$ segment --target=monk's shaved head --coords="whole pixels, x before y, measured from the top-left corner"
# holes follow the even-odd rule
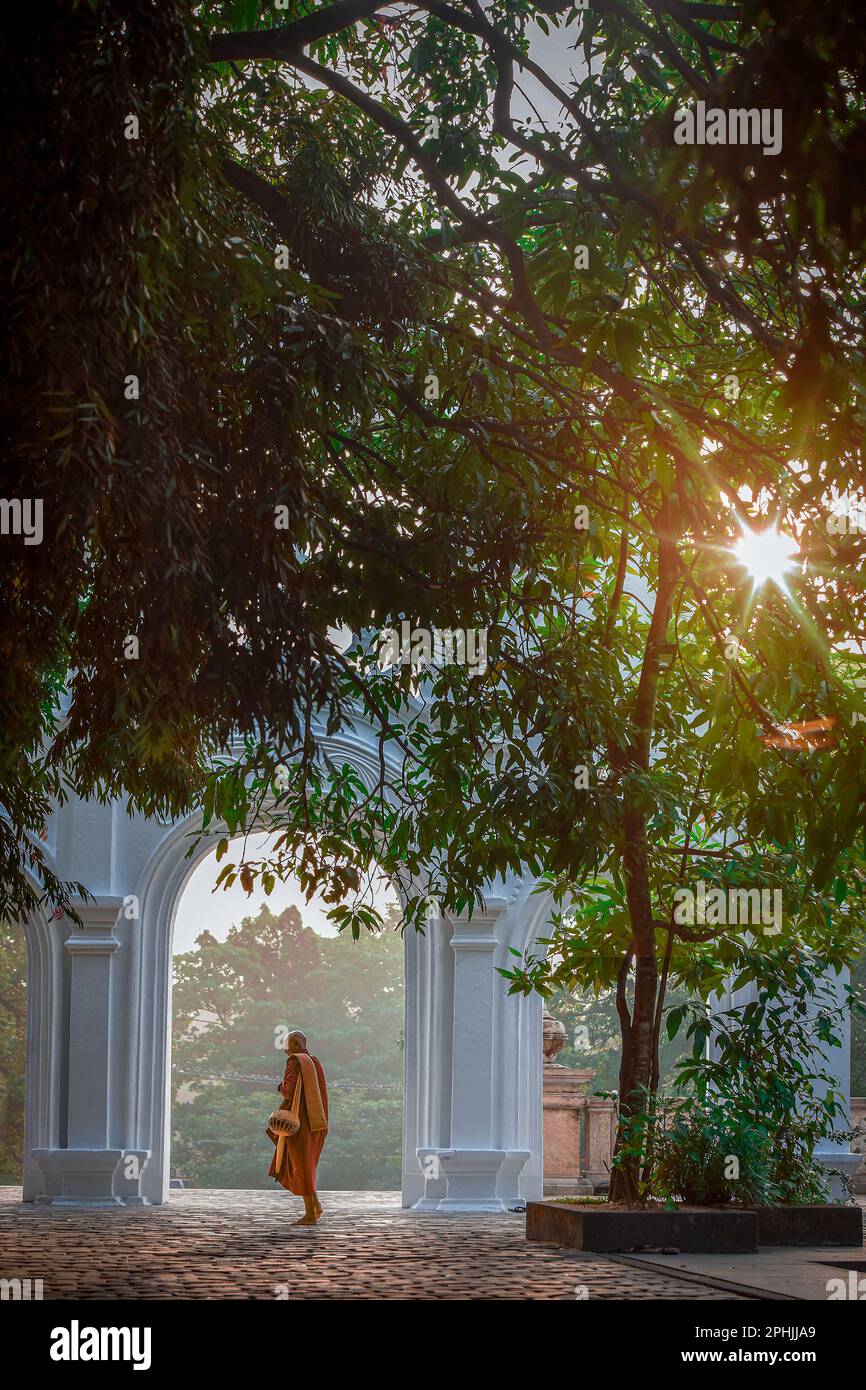
[[[299,1051],[305,1051],[307,1048],[307,1039],[305,1034],[300,1030],[292,1030],[288,1035],[286,1041],[286,1050],[290,1052]]]

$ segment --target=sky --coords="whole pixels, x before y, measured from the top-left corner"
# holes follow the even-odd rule
[[[277,884],[269,897],[259,888],[249,897],[237,881],[231,889],[212,892],[217,875],[226,860],[218,863],[212,852],[194,870],[182,894],[175,921],[173,953],[182,953],[195,949],[195,939],[206,928],[220,941],[225,940],[231,926],[238,924],[245,916],[256,916],[263,902],[277,915],[291,905],[298,906],[304,922],[322,935],[333,936],[337,934],[335,927],[326,920],[327,905],[314,899],[307,905],[299,885],[294,879]],[[381,911],[390,902],[397,903],[393,888],[385,881],[375,889],[372,900]],[[248,857],[255,859],[265,851],[269,837],[264,834],[250,835],[248,842]],[[231,841],[229,859],[242,841]]]
[[[530,22],[525,31],[529,44],[529,55],[550,77],[568,92],[573,83],[582,79],[587,70],[583,49],[576,47],[580,40],[583,16],[577,16],[573,22],[556,24],[552,18],[547,21],[547,34],[537,22]],[[559,128],[562,133],[572,128],[573,120],[535,78],[519,66],[515,66],[515,83],[510,109],[516,123],[520,125],[529,120],[534,122],[538,131],[539,118],[551,131]],[[500,153],[502,162],[517,170],[529,170],[533,161],[523,158],[511,164],[509,157],[513,152],[512,146]],[[299,73],[299,80],[313,91],[323,86],[317,79]],[[398,14],[408,6],[398,5],[390,13]],[[489,125],[492,113],[488,110],[482,122]],[[345,64],[339,61],[336,68],[346,72]],[[488,8],[486,0],[482,0],[482,8]],[[595,68],[599,66],[598,60],[594,59]]]

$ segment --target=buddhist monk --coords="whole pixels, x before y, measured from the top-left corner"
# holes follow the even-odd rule
[[[308,1053],[306,1036],[300,1030],[293,1030],[286,1039],[287,1062],[283,1079],[278,1089],[288,1106],[292,1105],[299,1076],[302,1080],[299,1113],[300,1128],[294,1137],[277,1136],[268,1128],[267,1133],[275,1144],[275,1153],[268,1173],[285,1188],[304,1199],[305,1215],[293,1224],[300,1226],[316,1225],[324,1212],[316,1191],[316,1169],[328,1130],[328,1104],[325,1077],[321,1062]]]

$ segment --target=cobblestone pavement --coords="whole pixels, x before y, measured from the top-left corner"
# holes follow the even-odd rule
[[[166,1207],[71,1210],[20,1203],[20,1189],[0,1188],[0,1278],[42,1279],[44,1299],[209,1299],[520,1300],[732,1300],[737,1296],[678,1278],[524,1240],[525,1218],[517,1214],[440,1217],[401,1211],[398,1193],[321,1193],[326,1215],[318,1228],[293,1228],[291,1223],[303,1210],[301,1202],[280,1191],[174,1191]]]

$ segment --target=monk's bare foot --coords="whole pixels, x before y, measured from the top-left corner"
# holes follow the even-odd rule
[[[316,1216],[318,1220],[323,1214],[323,1208],[321,1203],[316,1197],[315,1201],[316,1205]]]
[[[318,1215],[309,1216],[305,1215],[292,1223],[295,1226],[314,1226],[318,1220]]]

